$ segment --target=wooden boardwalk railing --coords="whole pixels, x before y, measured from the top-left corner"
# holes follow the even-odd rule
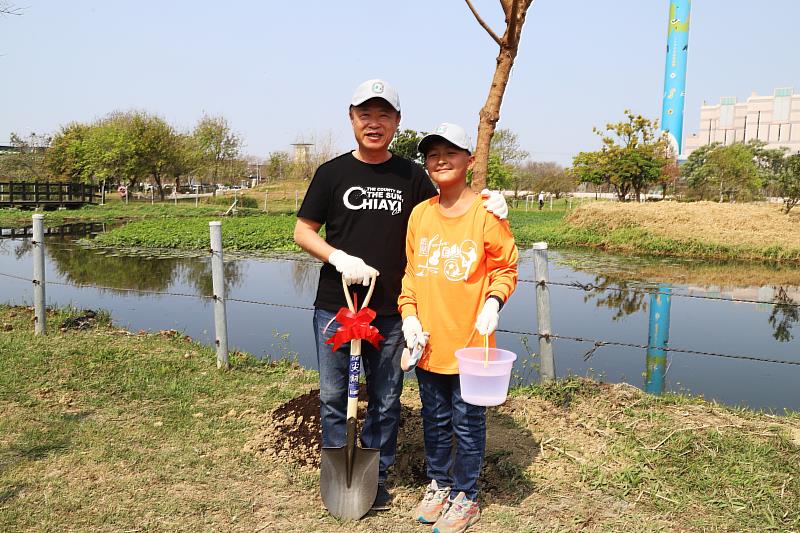
[[[0,182],[0,207],[77,207],[87,204],[95,204],[101,199],[98,187],[88,184],[69,182],[71,183],[55,182]]]

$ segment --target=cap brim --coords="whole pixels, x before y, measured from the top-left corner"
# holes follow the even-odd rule
[[[393,104],[387,99],[383,97],[371,95],[366,98],[358,100],[351,101],[351,105],[355,107],[359,106],[368,101],[372,99],[380,99],[385,101],[391,108],[395,110],[399,113],[400,109]]]
[[[471,155],[471,151],[469,148],[465,148],[457,144],[443,136],[438,134],[428,134],[419,141],[417,149],[420,153],[424,155],[426,151],[430,144],[436,141],[443,141],[465,151],[469,152]]]

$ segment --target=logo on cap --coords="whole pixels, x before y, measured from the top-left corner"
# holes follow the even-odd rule
[[[446,133],[447,130],[447,126],[443,124],[439,126],[438,126],[436,130],[437,135],[438,134],[442,134]]]
[[[372,92],[376,94],[380,94],[384,92],[384,84],[381,82],[377,82],[372,85]]]

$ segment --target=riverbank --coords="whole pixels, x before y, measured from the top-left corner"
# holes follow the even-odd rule
[[[719,260],[724,259],[800,263],[800,212],[784,214],[779,205],[759,203],[739,204],[708,202],[679,203],[675,202],[628,203],[610,202],[594,202],[582,205],[564,217],[564,236],[575,244],[594,246],[616,252]]]
[[[390,489],[395,496],[394,509],[349,525],[337,522],[324,512],[318,494],[318,471],[293,447],[274,449],[278,427],[286,437],[316,434],[315,420],[308,416],[301,421],[291,407],[316,384],[317,375],[278,358],[261,362],[243,353],[232,354],[232,370],[217,372],[213,351],[173,331],[132,333],[117,328],[102,316],[84,322],[86,329],[58,329],[70,313],[62,311],[49,315],[50,336],[34,337],[30,309],[0,307],[0,530],[283,531],[426,531],[407,517],[422,489],[418,399],[412,383],[403,394],[405,421],[400,435],[398,463]],[[489,411],[487,464],[482,475],[484,514],[472,531],[613,530],[790,530],[800,528],[800,415],[777,417],[680,396],[651,397],[632,387],[571,378],[546,387],[518,388],[504,406]]]
[[[779,206],[764,204],[740,204],[653,202],[647,203],[587,202],[568,211],[566,202],[560,201],[551,209],[525,211],[513,208],[508,219],[519,246],[524,247],[543,240],[552,247],[591,247],[625,254],[680,257],[719,261],[730,260],[800,264],[800,213],[783,214]],[[106,206],[91,206],[72,211],[47,212],[45,221],[48,226],[80,221],[128,221],[128,223],[98,236],[93,245],[120,248],[159,248],[201,250],[208,247],[208,221],[221,219],[223,207],[211,205],[199,206],[160,204],[122,204],[117,202]],[[226,249],[252,252],[299,251],[292,238],[294,212],[267,213],[245,207],[234,217],[224,217],[223,240]],[[22,226],[30,223],[30,211],[0,209],[0,226]]]
[[[73,223],[86,222],[104,222],[109,223],[133,220],[147,220],[168,218],[219,217],[228,208],[222,205],[202,204],[196,207],[191,203],[174,204],[135,202],[128,204],[118,201],[111,201],[105,205],[88,205],[77,209],[45,211],[45,226],[50,227]],[[23,227],[31,225],[33,211],[27,209],[1,208],[0,213],[0,227]],[[238,214],[247,215],[260,212],[256,209],[241,209]]]

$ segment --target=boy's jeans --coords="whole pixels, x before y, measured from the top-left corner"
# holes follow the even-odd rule
[[[388,468],[395,462],[403,376],[399,361],[405,344],[400,315],[392,316],[377,316],[372,323],[384,337],[378,351],[366,341],[362,341],[362,366],[365,374],[369,400],[360,438],[363,447],[380,449],[379,483],[385,483]],[[350,344],[343,344],[336,353],[325,341],[333,335],[340,324],[334,321],[323,331],[330,320],[335,317],[334,313],[316,307],[313,319],[320,376],[322,447],[340,447],[345,445],[346,435],[346,413]]]
[[[450,487],[454,495],[462,491],[471,500],[476,500],[478,489],[477,481],[481,470],[485,449],[486,425],[486,408],[466,403],[461,397],[459,376],[433,373],[417,367],[416,372],[422,406],[422,414],[428,479],[436,480],[439,487]],[[456,454],[452,454],[452,443],[454,433],[456,438]]]

